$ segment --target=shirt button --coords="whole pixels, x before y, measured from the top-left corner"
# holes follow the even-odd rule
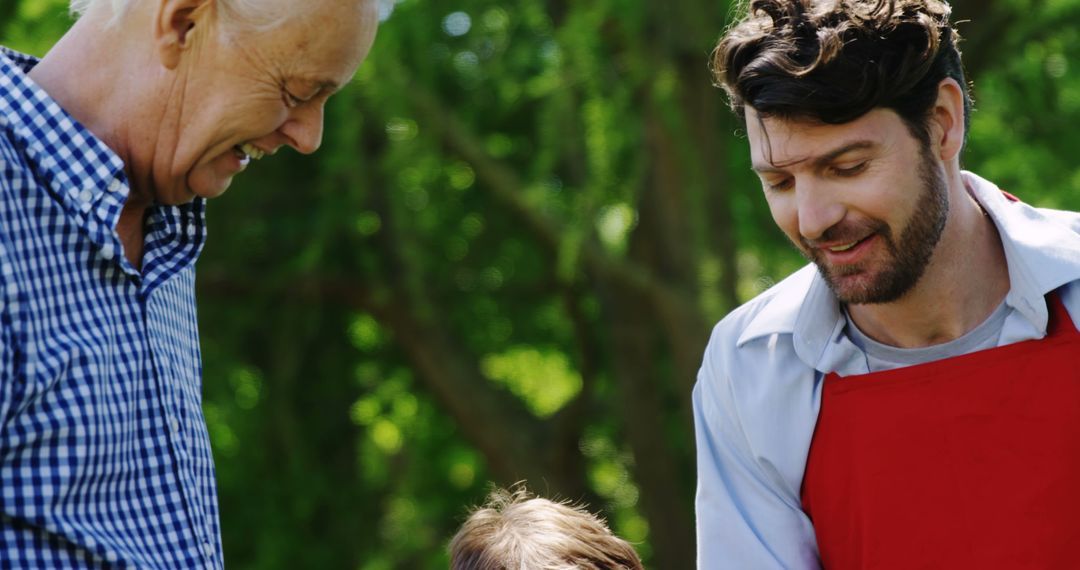
[[[169,427],[173,434],[178,434],[180,430],[180,424],[178,420],[175,416],[169,415]]]
[[[208,542],[203,542],[203,552],[206,558],[209,559],[213,558],[215,551],[214,547]]]
[[[112,260],[115,255],[115,253],[113,245],[108,243],[103,245],[100,251],[100,255],[105,261]]]
[[[92,191],[89,189],[83,189],[78,197],[79,201],[84,202],[88,202],[92,197]]]
[[[121,187],[121,182],[117,179],[113,179],[110,183],[108,187],[109,192],[114,193],[118,192]]]

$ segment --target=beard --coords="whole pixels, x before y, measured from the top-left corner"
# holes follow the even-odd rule
[[[842,222],[828,229],[818,241],[851,242],[877,234],[888,255],[884,258],[873,258],[857,264],[837,266],[830,265],[819,248],[814,247],[804,238],[800,237],[802,254],[815,264],[828,286],[843,304],[876,304],[887,303],[900,299],[916,285],[924,273],[945,227],[949,209],[947,185],[941,168],[928,153],[928,149],[923,149],[920,159],[919,176],[922,188],[913,215],[897,237],[892,227],[882,220],[877,219],[848,223]],[[845,281],[853,282],[853,286],[844,286]],[[879,268],[867,267],[872,264]],[[861,276],[865,279],[852,279]]]

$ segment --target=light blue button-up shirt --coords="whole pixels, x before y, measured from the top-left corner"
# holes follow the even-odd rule
[[[821,567],[813,527],[801,506],[800,494],[809,448],[820,407],[823,377],[832,371],[844,376],[868,373],[866,355],[844,334],[846,320],[838,302],[813,265],[809,265],[731,313],[714,328],[693,394],[698,459],[697,532],[699,569],[736,568],[743,570],[783,568],[797,569]],[[1080,322],[1080,214],[1036,208],[1008,200],[994,184],[965,171],[965,182],[998,228],[1005,251],[1011,287],[1005,301],[1008,311],[999,339],[998,346],[1045,337],[1048,320],[1045,294],[1060,288],[1061,297],[1074,321]]]

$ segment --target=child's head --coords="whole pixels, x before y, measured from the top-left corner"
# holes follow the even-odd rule
[[[642,570],[641,562],[632,546],[612,533],[600,519],[581,508],[533,497],[522,487],[513,492],[499,489],[492,492],[486,505],[475,510],[450,542],[451,570]]]

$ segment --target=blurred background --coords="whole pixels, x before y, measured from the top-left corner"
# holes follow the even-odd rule
[[[587,502],[638,548],[650,569],[693,568],[693,437],[689,396],[710,328],[721,316],[803,264],[772,223],[749,165],[745,138],[708,74],[707,57],[734,8],[725,0],[516,0],[381,0],[381,26],[373,51],[352,85],[328,103],[323,149],[309,158],[290,151],[253,165],[209,208],[210,238],[199,264],[198,292],[204,361],[204,407],[216,454],[227,567],[232,569],[341,568],[365,570],[446,568],[445,543],[492,485],[524,481],[542,495]],[[977,108],[964,164],[1035,205],[1080,209],[1080,26],[1080,0],[959,0],[953,3]],[[0,44],[41,56],[70,25],[65,0],[0,0]]]

